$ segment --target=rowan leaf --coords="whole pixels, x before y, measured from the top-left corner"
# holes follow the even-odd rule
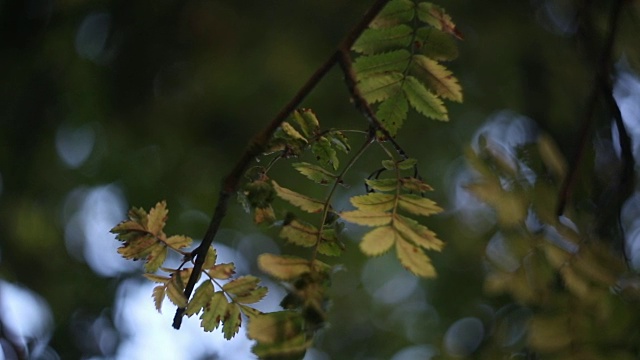
[[[311,146],[311,150],[314,155],[319,162],[324,163],[331,165],[334,170],[337,170],[339,166],[339,160],[336,151],[333,149],[331,141],[324,136],[322,136],[315,141]]]
[[[411,21],[415,15],[415,5],[413,1],[409,0],[392,0],[385,6],[371,23],[370,26],[374,28],[387,27]]]
[[[308,138],[312,137],[319,129],[319,122],[314,112],[310,109],[298,109],[293,112],[293,117],[296,122],[304,134],[305,137]]]
[[[348,139],[342,131],[332,130],[326,134],[327,137],[336,148],[346,154],[351,150]]]
[[[171,280],[167,284],[167,288],[166,292],[167,296],[171,302],[180,308],[183,308],[187,306],[187,299],[184,293],[184,284],[180,276],[174,273]]]
[[[211,246],[207,249],[207,251],[203,265],[202,269],[208,269],[214,266],[217,260],[217,252],[215,248]]]
[[[142,275],[149,280],[153,281],[153,282],[165,284],[172,279],[169,277],[158,275],[156,274],[146,273]]]
[[[367,211],[382,212],[390,210],[395,207],[395,194],[372,193],[368,194],[350,197],[350,201],[354,206],[360,210]]]
[[[333,181],[336,177],[336,175],[325,169],[319,166],[315,165],[305,162],[291,164],[295,169],[303,175],[315,182],[323,185],[328,184]]]
[[[287,122],[283,122],[281,125],[281,128],[284,132],[286,134],[293,139],[302,141],[303,142],[308,142],[306,138],[299,133],[291,124]]]
[[[223,285],[222,289],[228,293],[233,295],[240,296],[244,295],[256,289],[258,282],[259,284],[260,279],[254,276],[248,275],[241,277],[237,278]]]
[[[213,285],[211,281],[204,281],[195,291],[193,297],[189,301],[185,310],[185,314],[189,317],[199,312],[203,308],[207,305],[214,293],[214,289]]]
[[[272,182],[273,187],[279,197],[293,205],[298,207],[304,211],[311,213],[316,213],[322,211],[324,207],[324,203],[322,201],[308,197],[286,188],[279,186],[274,180]]]
[[[432,191],[433,189],[432,187],[421,180],[413,177],[403,178],[399,179],[402,188],[408,191],[415,192],[424,193],[428,191]]]
[[[224,280],[228,279],[235,274],[235,267],[234,263],[225,263],[221,264],[217,264],[209,268],[208,273],[212,278]]]
[[[407,158],[397,162],[397,168],[400,170],[406,170],[414,168],[417,164],[417,159],[413,158]]]
[[[286,340],[291,339],[302,333],[304,329],[304,319],[298,312],[285,310],[260,315],[252,317],[247,328],[248,337],[264,344],[270,344],[279,343]]]
[[[225,317],[228,311],[229,305],[228,301],[226,297],[222,291],[217,291],[212,295],[210,299],[207,303],[201,316],[200,317],[201,321],[201,325],[205,331],[210,332],[217,328],[219,324]]]
[[[166,288],[164,285],[160,285],[153,288],[153,292],[152,295],[154,302],[155,307],[158,312],[161,313],[162,304],[165,296]]]
[[[408,102],[404,94],[400,91],[396,91],[396,92],[383,101],[378,107],[376,113],[377,117],[382,123],[391,136],[395,136],[407,117],[409,106]]]
[[[404,74],[397,72],[388,72],[386,73],[376,73],[359,80],[358,87],[363,97],[368,103],[373,104],[387,99],[393,95],[398,93],[401,89],[402,82],[404,78]]]
[[[423,55],[414,55],[412,60],[412,69],[415,76],[425,82],[434,93],[442,97],[453,101],[460,102],[463,100],[462,89],[457,79],[453,76],[451,72],[442,65],[431,59],[430,59]]]
[[[378,256],[383,254],[390,250],[391,247],[398,238],[398,235],[395,229],[390,226],[381,226],[365,234],[359,245],[362,252],[369,256]]]
[[[279,234],[280,237],[294,244],[305,247],[315,246],[318,238],[318,230],[314,226],[295,219],[292,219],[283,226]]]
[[[417,15],[420,20],[432,26],[437,29],[450,34],[461,40],[463,39],[462,33],[457,29],[450,16],[446,13],[444,9],[431,3],[423,2],[418,4]]]
[[[456,42],[449,34],[431,27],[421,28],[417,30],[416,39],[414,42],[414,47],[415,51],[424,55],[431,59],[439,61],[447,61],[456,59],[459,55],[459,51]]]
[[[396,241],[396,246],[397,256],[403,266],[412,273],[420,277],[431,278],[436,276],[435,268],[433,266],[428,256],[418,247],[406,241]]]
[[[151,209],[148,215],[148,221],[147,228],[150,233],[156,236],[160,237],[166,221],[168,212],[165,201],[161,201],[156,204],[156,206]]]
[[[412,243],[428,250],[434,250],[439,251],[443,248],[444,243],[436,237],[436,234],[425,226],[410,218],[400,215],[396,215],[392,226],[397,230],[402,237]]]
[[[443,209],[436,205],[435,201],[413,194],[401,194],[398,199],[398,205],[403,209],[416,215],[428,216],[439,213],[443,211]]]
[[[276,219],[275,213],[272,206],[270,205],[264,207],[256,207],[254,210],[254,223],[258,225],[263,223],[272,224]]]
[[[416,111],[425,116],[437,120],[448,121],[447,109],[444,106],[441,100],[435,95],[427,90],[423,84],[413,76],[407,76],[404,80],[402,89],[410,104]]]
[[[166,241],[167,245],[168,245],[174,249],[180,249],[188,246],[192,244],[192,239],[189,237],[181,235],[174,235],[166,239]]]
[[[354,44],[352,48],[355,51],[360,53],[369,54],[377,53],[393,49],[405,47],[409,45],[414,31],[410,26],[404,24],[401,24],[390,27],[382,28],[370,28],[365,30]]]
[[[396,190],[398,183],[398,179],[394,178],[388,178],[384,179],[366,179],[365,181],[368,186],[373,189],[377,191],[383,191],[383,192]]]
[[[262,286],[259,286],[245,294],[237,296],[234,300],[238,303],[243,304],[252,304],[257,302],[261,300],[267,295],[268,289]]]
[[[153,249],[153,248],[157,243],[157,239],[150,235],[146,234],[144,235],[128,241],[123,245],[117,249],[117,252],[125,258],[130,259],[138,259],[145,258]]]
[[[383,73],[391,71],[404,72],[411,59],[411,55],[407,49],[401,49],[388,52],[358,57],[353,63],[353,67],[359,78],[362,78],[375,73]]]
[[[135,221],[129,220],[125,221],[123,221],[110,230],[111,233],[118,234],[132,232],[132,231],[139,232],[146,232],[146,231],[145,227],[141,224]],[[121,240],[119,236],[115,237],[119,240]]]
[[[224,320],[222,329],[225,339],[229,340],[235,336],[238,332],[242,321],[241,317],[240,308],[237,304],[229,304],[227,313]]]
[[[258,256],[258,265],[262,271],[273,277],[282,280],[292,280],[302,275],[311,271],[310,263],[309,260],[293,256],[279,255],[266,253]]]
[[[371,211],[356,210],[352,211],[340,212],[340,217],[345,220],[352,223],[360,225],[376,227],[389,224],[391,221],[391,214],[386,212],[376,211]]]
[[[148,215],[144,209],[142,208],[137,208],[133,207],[129,210],[128,215],[128,217],[133,221],[141,225],[144,229],[148,229]]]
[[[145,271],[152,273],[158,270],[158,269],[164,262],[167,256],[168,248],[164,244],[160,243],[156,243],[156,244],[152,246],[148,256],[147,257],[144,266]]]

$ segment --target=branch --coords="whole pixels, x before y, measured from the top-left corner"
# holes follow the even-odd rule
[[[185,287],[184,294],[188,300],[192,293],[201,272],[208,249],[211,245],[220,227],[221,222],[226,215],[229,200],[238,189],[242,176],[255,157],[260,155],[275,131],[283,122],[301,103],[327,74],[335,64],[339,62],[344,49],[350,49],[361,34],[387,3],[390,0],[377,0],[355,26],[350,31],[331,55],[311,76],[294,96],[271,121],[265,128],[252,139],[249,145],[232,170],[224,179],[217,204],[208,228],[200,245],[194,250],[195,260],[193,271]],[[178,308],[173,320],[173,327],[178,330],[181,325],[185,308]]]

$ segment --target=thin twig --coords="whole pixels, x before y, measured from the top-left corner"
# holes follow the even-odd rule
[[[332,54],[311,76],[294,96],[271,121],[263,130],[254,137],[232,170],[223,181],[218,201],[208,228],[200,245],[194,250],[195,260],[193,271],[185,287],[184,294],[189,299],[201,272],[207,252],[213,241],[227,212],[229,200],[238,189],[242,176],[255,157],[260,155],[275,131],[283,122],[301,103],[327,74],[331,68],[339,62],[343,49],[350,49],[361,34],[387,3],[390,0],[377,0],[352,29]],[[178,308],[173,320],[173,327],[178,330],[181,325],[185,308]]]

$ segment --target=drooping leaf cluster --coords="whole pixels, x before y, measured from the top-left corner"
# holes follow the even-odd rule
[[[439,62],[457,58],[457,48],[453,38],[462,38],[462,34],[457,29],[450,16],[440,7],[431,3],[411,0],[391,0],[353,46],[353,50],[361,54],[353,64],[358,76],[358,87],[364,98],[371,104],[379,103],[375,114],[391,135],[395,135],[405,120],[410,106],[425,117],[443,121],[448,121],[448,112],[441,99],[462,102],[463,97],[461,86],[449,70]]]
[[[478,152],[469,150],[467,156],[469,163],[478,175],[478,179],[467,186],[468,190],[494,209],[499,228],[487,246],[488,273],[485,282],[485,290],[491,294],[509,296],[529,314],[524,322],[524,339],[519,346],[503,348],[499,351],[514,354],[526,347],[544,358],[561,359],[571,358],[590,359],[635,359],[640,351],[640,334],[637,330],[640,293],[634,284],[640,279],[629,273],[622,255],[615,253],[607,239],[594,238],[583,219],[586,215],[575,209],[568,209],[566,216],[556,217],[558,187],[566,173],[564,159],[550,139],[542,134],[536,143],[521,146],[518,151],[522,156],[518,159],[511,158],[486,141],[480,141]],[[505,315],[498,324],[503,329],[518,322],[522,311]],[[497,332],[496,343],[505,342],[509,334]]]

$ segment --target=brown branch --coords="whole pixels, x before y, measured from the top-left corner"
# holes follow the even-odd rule
[[[341,55],[345,49],[350,49],[361,34],[387,3],[390,0],[377,0],[363,16],[359,22],[354,26],[327,60],[317,69],[294,96],[271,121],[264,129],[253,138],[233,169],[224,179],[216,208],[202,242],[194,251],[195,261],[193,271],[185,287],[184,294],[189,299],[201,272],[208,249],[211,245],[220,227],[221,222],[226,215],[229,201],[232,196],[238,189],[242,176],[255,157],[260,155],[275,131],[283,122],[301,103],[327,74],[340,60]],[[178,330],[181,325],[185,308],[178,308],[173,320],[173,327]]]

